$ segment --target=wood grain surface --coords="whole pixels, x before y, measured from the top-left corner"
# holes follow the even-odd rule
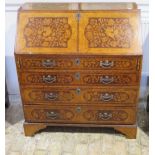
[[[60,105],[53,106],[40,105],[34,106],[36,105],[25,105],[24,108],[24,112],[25,120],[28,122],[48,122],[75,123],[83,123],[108,124],[134,124],[136,121],[136,109],[132,107],[112,107],[98,106],[80,105],[74,106],[66,105],[68,106]]]
[[[132,106],[136,106],[136,102],[138,97],[138,88],[136,87],[130,88],[126,87],[126,88],[117,87],[117,89],[114,88],[116,87],[110,87],[106,88],[100,87],[89,87],[44,87],[38,86],[40,87],[35,86],[35,87],[21,87],[22,93],[23,104],[38,104],[49,105],[70,104],[68,105],[77,104],[75,105],[82,104],[92,104],[110,106],[108,105],[114,106],[112,105],[119,106],[126,106],[130,105]]]

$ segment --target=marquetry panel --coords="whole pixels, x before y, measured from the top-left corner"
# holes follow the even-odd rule
[[[114,105],[121,104],[121,106],[125,105],[126,106],[127,104],[131,104],[135,105],[137,98],[137,89],[123,88],[125,89],[121,88],[118,87],[116,91],[115,88],[103,88],[97,89],[99,88],[93,89],[94,88],[86,90],[85,89],[83,96],[84,100],[89,103],[98,103],[103,104],[107,105],[105,104],[110,104],[112,103]]]
[[[21,12],[19,13],[18,22],[18,27],[16,45],[15,52],[18,53],[55,53],[60,52],[58,53],[64,52],[64,53],[72,51],[76,51],[77,47],[77,24],[76,20],[75,15],[74,13],[65,13],[61,12],[57,13],[51,12],[44,12],[40,13],[36,12]]]
[[[139,53],[141,52],[140,45],[139,40],[140,42],[139,31],[139,13],[137,10],[132,12],[126,11],[103,11],[85,12],[81,13],[81,16],[79,30],[79,40],[80,44],[79,45],[79,49],[81,53],[85,53],[106,54],[134,54]]]
[[[22,88],[22,94],[25,104],[42,104],[47,103],[45,104],[50,103],[50,104],[59,103],[70,103],[74,101],[76,98],[77,100],[76,93],[76,89],[60,88],[50,88],[46,87],[44,88],[40,87],[34,88],[24,88],[26,87]]]

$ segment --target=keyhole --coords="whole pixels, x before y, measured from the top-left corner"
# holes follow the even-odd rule
[[[81,88],[77,88],[76,91],[76,92],[79,96],[81,90],[79,89]]]
[[[77,107],[76,110],[77,113],[80,113],[81,111],[81,107]]]
[[[75,73],[75,77],[78,81],[80,78],[80,73],[78,72],[79,73]]]
[[[76,65],[80,65],[80,59],[78,57],[76,60],[75,58],[75,63]]]

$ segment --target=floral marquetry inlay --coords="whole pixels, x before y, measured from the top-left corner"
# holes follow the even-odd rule
[[[40,47],[59,48],[67,48],[68,44],[67,44],[69,39],[70,39],[72,32],[71,27],[68,23],[68,18],[66,17],[30,17],[28,20],[28,22],[25,27],[24,30],[24,36],[26,43],[26,47]]]
[[[108,110],[100,111],[100,110],[96,112],[97,111],[89,110],[85,112],[84,115],[85,118],[90,121],[125,121],[128,117],[128,113],[126,111],[120,110]]]
[[[49,110],[51,109],[34,109],[31,111],[31,115],[34,119],[45,120],[72,120],[74,116],[74,113],[72,111],[65,109],[60,110],[54,109]]]
[[[89,18],[88,24],[87,25],[85,29],[85,37],[87,38],[89,46],[89,48],[130,48],[131,44],[131,41],[133,37],[133,31],[128,18]]]

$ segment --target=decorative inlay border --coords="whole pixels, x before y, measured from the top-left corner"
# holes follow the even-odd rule
[[[72,101],[74,97],[74,94],[70,91],[60,90],[62,91],[55,91],[39,90],[31,90],[33,91],[29,91],[28,96],[30,100],[34,102],[35,101],[39,102],[48,101],[48,102],[53,101],[51,102],[56,101]]]
[[[130,98],[129,93],[125,92],[112,92],[104,91],[106,92],[100,91],[89,91],[83,94],[85,95],[83,96],[86,101],[93,102],[101,102],[105,101],[103,102],[109,102],[107,101],[102,100],[102,96],[101,98],[102,94],[104,97],[106,93],[107,94],[110,96],[112,95],[112,99],[108,101],[111,102],[117,102],[115,103],[120,102],[125,102],[129,100]]]
[[[87,110],[89,111],[84,112],[83,117],[84,115],[84,118],[90,121],[96,121],[94,120],[99,121],[125,121],[128,117],[128,113],[122,110],[100,110],[96,111],[92,110]]]
[[[35,119],[44,120],[48,119],[48,120],[52,119],[50,120],[72,120],[74,117],[74,113],[72,111],[65,109],[60,110],[54,109],[49,110],[51,109],[33,109],[31,112],[31,116]],[[51,116],[48,114],[51,113]],[[52,115],[53,113],[53,117]]]

